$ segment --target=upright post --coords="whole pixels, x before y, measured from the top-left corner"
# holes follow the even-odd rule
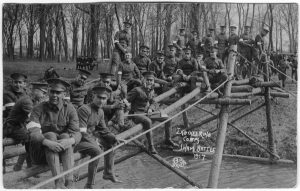
[[[270,89],[269,87],[265,87],[265,91],[264,95],[265,99],[266,111],[267,129],[268,133],[268,145],[269,149],[272,153],[276,153],[274,138],[274,134],[272,126],[271,116],[271,112],[270,95]],[[269,81],[269,68],[267,63],[262,63],[264,64],[264,81],[267,82]],[[275,161],[275,157],[272,155],[270,155],[270,162],[274,162]],[[267,62],[267,60],[265,61]]]
[[[184,128],[186,129],[189,128],[189,123],[187,111],[183,112],[182,115],[184,124]],[[183,104],[181,107],[182,111],[183,110],[186,108],[186,104]]]
[[[216,147],[216,150],[212,160],[208,184],[208,188],[217,188],[220,170],[222,160],[222,156],[223,152],[225,139],[229,113],[229,105],[222,105],[220,112],[220,126],[218,131]],[[227,71],[229,80],[230,79],[232,79],[234,75],[234,71],[235,59],[236,56],[234,52],[237,51],[237,45],[231,45],[229,49],[234,51],[230,51],[228,59],[228,69]],[[232,84],[231,80],[225,84],[224,96],[225,98],[230,97]]]

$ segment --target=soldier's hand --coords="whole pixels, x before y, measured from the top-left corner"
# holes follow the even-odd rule
[[[188,81],[190,77],[191,76],[183,75],[183,79],[184,81]]]
[[[66,149],[72,146],[75,142],[74,138],[69,138],[67,139],[62,139],[58,140],[58,144],[59,142],[64,148],[65,149]]]
[[[125,103],[121,102],[120,102],[114,105],[115,110],[116,109],[124,109],[125,107]]]
[[[148,109],[147,112],[149,114],[150,114],[154,111],[152,109]]]
[[[44,145],[50,149],[51,151],[56,152],[60,152],[64,150],[64,149],[63,145],[55,141],[50,141],[52,140],[45,139]]]

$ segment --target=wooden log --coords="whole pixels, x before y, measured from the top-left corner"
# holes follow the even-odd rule
[[[202,188],[204,187],[200,184],[199,184],[189,176],[185,173],[177,168],[171,167],[173,166],[164,159],[157,154],[153,154],[149,153],[147,149],[143,144],[136,140],[132,141],[139,146],[141,148],[150,156],[169,169],[186,181],[193,186],[196,186],[198,188]]]
[[[280,87],[280,82],[266,81],[264,82],[257,82],[253,84],[250,84],[254,87]]]
[[[229,105],[222,105],[220,112],[220,127],[218,132],[216,146],[216,150],[212,160],[208,183],[208,188],[217,188],[221,165],[224,146],[226,135],[227,126],[229,114]],[[228,58],[228,71],[227,71],[229,79],[231,79],[234,75],[234,68],[236,56],[233,51],[237,51],[237,45],[232,45],[229,50],[234,50],[230,51]],[[228,81],[225,85],[224,93],[224,97],[230,97],[231,93],[232,82]]]
[[[245,79],[241,80],[233,80],[232,83],[233,86],[244,85],[250,84],[249,83],[249,79]]]
[[[12,148],[8,149],[5,149],[3,153],[3,159],[7,159],[11,158],[24,154],[26,154],[25,147],[23,146],[21,147]]]
[[[189,128],[189,122],[188,115],[187,111],[183,112],[182,114],[184,125],[185,128]],[[181,110],[183,110],[187,107],[184,106],[187,104],[183,104],[181,107]]]
[[[154,80],[156,84],[157,83],[163,85],[167,85],[170,83],[166,81],[158,78],[154,78],[156,79]]]
[[[3,146],[9,146],[18,144],[21,142],[18,142],[11,138],[4,138],[3,141]]]
[[[260,88],[255,88],[251,91],[253,92],[247,93],[233,93],[229,96],[232,98],[240,98],[249,96],[253,96],[261,93],[262,91],[262,89]]]
[[[287,92],[283,90],[283,89],[275,87],[271,87],[271,89],[276,90],[283,93],[285,93]]]
[[[253,88],[252,86],[248,85],[243,85],[239,86],[232,86],[231,93],[244,92],[252,92]]]
[[[289,98],[290,96],[290,94],[289,93],[275,92],[270,92],[270,96],[275,97]]]
[[[178,90],[178,88],[176,87],[174,87],[169,90],[165,92],[154,98],[155,103],[156,102],[160,102],[165,99],[170,97],[171,95],[175,94]],[[187,83],[182,83],[181,87],[183,87],[187,86]]]
[[[202,104],[216,104],[227,105],[225,104],[230,105],[251,105],[251,100],[249,99],[239,99],[223,98],[219,98],[217,99],[206,99],[200,102]]]

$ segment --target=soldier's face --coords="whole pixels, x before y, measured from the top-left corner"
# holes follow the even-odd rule
[[[140,55],[143,56],[147,56],[147,54],[148,50],[144,48],[143,47],[140,51]]]
[[[86,83],[87,77],[87,76],[79,74],[77,78],[78,82],[80,85],[84,85],[85,81]]]
[[[226,28],[225,27],[221,27],[220,29],[221,33],[225,33]]]
[[[103,90],[103,92],[100,92],[94,93],[93,99],[93,103],[99,107],[100,107],[104,106],[107,102],[108,97],[107,92],[106,94]]]
[[[158,63],[162,63],[164,61],[164,57],[163,56],[159,56],[158,58],[157,56],[157,61]]]
[[[34,89],[33,92],[33,98],[36,102],[41,103],[39,102],[45,101],[46,97],[46,93],[38,89]]]
[[[249,28],[245,28],[245,34],[249,34],[250,33],[250,29]]]
[[[176,52],[176,49],[174,48],[170,48],[170,50],[169,51],[172,56],[175,56]]]
[[[209,36],[210,34],[212,36],[214,32],[214,30],[209,30],[208,34],[209,32]]]
[[[212,58],[216,58],[216,54],[218,54],[214,51],[215,52],[211,52],[210,55]]]
[[[18,79],[14,80],[12,82],[12,87],[15,92],[20,92],[24,89],[26,85],[25,81]]]
[[[120,44],[123,48],[127,48],[127,42],[124,40],[122,40],[119,42]]]
[[[194,39],[195,37],[196,39],[198,35],[195,31],[193,34]]]
[[[60,102],[61,98],[62,100],[63,98],[65,94],[66,93],[62,91],[58,91],[50,89],[49,92],[49,102],[54,105],[56,105]]]
[[[106,87],[109,87],[111,83],[111,79],[110,78],[106,78],[102,80]]]
[[[150,76],[146,76],[144,79],[144,87],[148,89],[152,89],[154,85],[154,77]]]
[[[129,31],[131,27],[132,26],[128,24],[124,24],[124,29],[127,31]]]
[[[190,59],[191,57],[191,53],[192,52],[188,51],[184,53],[186,54],[183,56],[187,59]]]

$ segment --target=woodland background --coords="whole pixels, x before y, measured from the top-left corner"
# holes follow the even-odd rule
[[[252,26],[252,33],[253,37],[258,34],[263,22],[270,27],[270,32],[268,36],[268,49],[272,51],[287,52],[295,53],[298,46],[298,4],[290,4],[216,3],[122,3],[102,3],[62,4],[3,4],[2,27],[2,38],[3,56],[4,60],[25,59],[37,59],[41,61],[49,60],[64,61],[75,61],[77,56],[87,56],[99,59],[110,58],[113,46],[112,40],[115,32],[123,28],[123,21],[127,18],[132,21],[133,25],[131,29],[132,37],[131,47],[133,56],[138,54],[139,44],[144,43],[150,44],[151,54],[160,49],[164,49],[168,43],[170,43],[181,27],[185,27],[188,35],[193,28],[199,29],[200,37],[204,36],[210,23],[216,27],[216,34],[219,34],[219,25],[226,23],[228,32],[228,27],[233,23],[237,25],[239,35],[243,33],[243,25],[247,23]]]

